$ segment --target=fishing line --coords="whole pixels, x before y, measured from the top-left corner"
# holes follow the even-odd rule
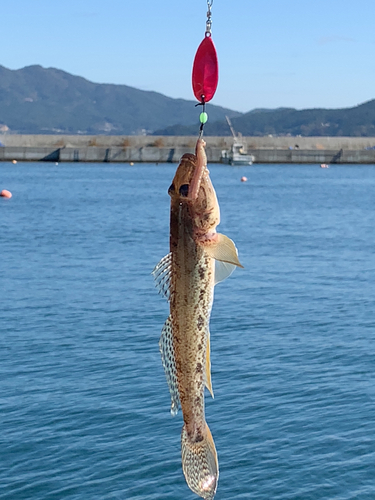
[[[203,137],[203,127],[208,120],[208,116],[205,110],[205,106],[213,97],[216,91],[218,83],[218,60],[215,46],[213,42],[211,33],[212,23],[211,8],[214,0],[207,0],[207,4],[208,8],[207,13],[205,36],[198,48],[194,60],[192,74],[192,85],[194,95],[199,102],[195,106],[202,106],[202,111],[199,116],[200,124],[199,138]]]

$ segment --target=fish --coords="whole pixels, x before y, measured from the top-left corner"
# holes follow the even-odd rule
[[[170,313],[164,325],[159,342],[162,361],[171,397],[171,414],[175,416],[181,407],[184,422],[181,435],[182,469],[189,488],[204,500],[212,500],[216,492],[219,475],[219,468],[216,449],[210,430],[205,419],[204,391],[206,386],[213,397],[211,376],[209,323],[213,301],[215,285],[229,276],[237,266],[241,268],[235,243],[225,235],[215,232],[220,220],[220,210],[216,194],[209,175],[204,140],[199,137],[194,154],[186,153],[182,157],[168,192],[171,199],[170,222],[170,251],[155,267],[152,273],[159,292],[169,301]]]

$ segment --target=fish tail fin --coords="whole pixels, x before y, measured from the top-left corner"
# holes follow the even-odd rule
[[[208,426],[206,425],[205,432],[202,440],[197,442],[189,439],[185,424],[182,430],[181,440],[182,450],[182,466],[186,481],[190,489],[199,496],[206,500],[212,500],[216,492],[219,474],[217,454],[212,436]]]

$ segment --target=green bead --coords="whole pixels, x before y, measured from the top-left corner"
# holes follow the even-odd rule
[[[206,112],[202,112],[200,115],[200,121],[203,125],[204,124],[208,121],[208,116]]]

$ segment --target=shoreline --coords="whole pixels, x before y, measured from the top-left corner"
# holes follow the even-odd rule
[[[57,162],[99,162],[122,163],[177,163],[184,153],[194,153],[197,136],[87,136],[55,135],[15,135],[0,135],[0,140],[4,147],[0,147],[0,161]],[[248,153],[255,156],[254,164],[323,164],[375,164],[375,137],[358,138],[348,137],[242,137],[241,141],[247,149]],[[206,150],[208,163],[220,163],[221,151],[230,147],[233,141],[232,137],[217,137],[205,136],[207,144]]]

